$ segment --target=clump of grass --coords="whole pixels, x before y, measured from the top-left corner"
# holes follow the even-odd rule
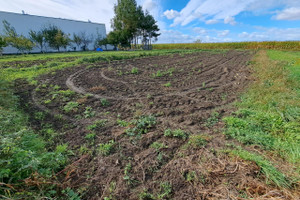
[[[203,135],[197,134],[199,135],[192,135],[190,136],[188,141],[188,145],[195,149],[198,148],[200,148],[204,146],[208,143],[211,138],[211,137],[207,135]]]
[[[134,67],[131,69],[131,74],[138,74],[138,68]]]
[[[244,150],[240,147],[237,147],[239,148],[230,151],[231,153],[240,157],[245,160],[253,161],[254,162],[261,168],[261,172],[266,176],[267,180],[268,183],[268,179],[269,180],[279,187],[284,187],[288,188],[292,185],[291,184],[286,177],[286,176],[273,166],[273,164],[268,161],[261,156],[253,153],[247,152],[249,151]]]
[[[110,155],[113,151],[114,149],[115,141],[113,140],[110,141],[106,143],[103,143],[99,144],[98,148],[97,149],[98,152],[102,155],[106,156]]]
[[[68,113],[72,111],[72,112],[76,112],[78,110],[79,104],[79,103],[71,101],[72,102],[68,102],[63,108],[64,111]]]
[[[173,130],[169,129],[166,129],[164,132],[164,136],[171,137],[179,138],[184,140],[188,138],[189,134],[184,131],[180,129]]]
[[[125,132],[130,136],[141,136],[143,134],[147,133],[149,130],[150,129],[154,127],[156,123],[156,118],[154,116],[150,115],[146,116],[141,116],[136,120],[131,121],[131,124],[135,127],[131,128],[128,128]]]

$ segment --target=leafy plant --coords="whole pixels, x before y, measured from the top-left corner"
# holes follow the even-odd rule
[[[90,130],[96,130],[97,129],[105,126],[108,120],[106,119],[102,119],[94,121],[94,123],[88,126],[87,129]]]
[[[110,104],[108,100],[104,98],[103,97],[100,101],[102,106],[109,106],[109,104]]]
[[[128,128],[125,132],[130,136],[141,136],[143,134],[147,133],[150,128],[154,127],[154,126],[156,123],[156,118],[154,116],[150,115],[146,116],[140,116],[139,119],[131,121],[131,124],[135,126],[132,128]]]
[[[138,68],[134,67],[131,69],[131,74],[138,74]]]
[[[74,102],[69,102],[63,107],[64,111],[68,113],[72,111],[75,112],[78,110],[79,104],[80,103]]]
[[[84,118],[90,118],[95,116],[96,114],[96,112],[91,109],[93,108],[89,106],[85,108],[85,110],[83,114],[84,114]]]
[[[110,155],[113,151],[114,149],[115,141],[113,140],[108,141],[110,142],[104,143],[99,144],[98,148],[97,149],[100,154],[106,156]]]
[[[189,134],[184,131],[180,129],[173,130],[169,129],[166,129],[164,132],[164,136],[170,137],[174,137],[182,139],[185,139],[183,140],[187,139]]]
[[[188,145],[192,147],[193,148],[198,148],[202,147],[206,145],[210,139],[210,137],[206,135],[202,135],[198,134],[200,135],[191,135],[189,138]]]
[[[171,83],[169,82],[165,84],[162,86],[169,87],[171,86]]]
[[[219,120],[219,113],[217,112],[213,112],[211,115],[206,121],[205,125],[208,127],[214,126]]]

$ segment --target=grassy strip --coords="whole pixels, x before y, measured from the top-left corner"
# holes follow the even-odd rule
[[[106,61],[109,62],[113,60],[131,59],[140,57],[155,56],[172,54],[176,53],[185,54],[202,51],[204,50],[188,50],[184,51],[180,50],[157,50],[155,51],[132,51],[108,52],[96,53],[92,52],[88,53],[82,52],[84,53],[73,53],[76,55],[76,59],[68,62],[61,62],[53,60],[52,58],[55,58],[59,55],[55,54],[51,54],[43,55],[45,57],[52,60],[45,64],[35,65],[31,67],[21,68],[4,68],[4,69],[0,67],[0,78],[3,80],[12,81],[21,78],[25,78],[29,80],[33,84],[35,83],[34,78],[40,75],[52,72],[66,68],[71,67],[82,64],[89,64],[102,61]],[[42,55],[20,55],[20,57],[14,57],[9,61],[16,61],[25,58],[27,59],[27,61],[31,59],[34,60],[41,58]],[[65,56],[67,57],[71,54],[67,53],[65,54],[58,54],[62,57]],[[208,51],[214,53],[223,52],[225,51]],[[3,60],[0,60],[0,66]]]
[[[229,152],[245,160],[254,162],[261,168],[261,172],[267,177],[267,184],[269,180],[276,185],[282,187],[288,188],[292,185],[291,184],[287,179],[284,174],[274,167],[272,163],[271,163],[267,160],[261,156],[253,153],[251,153],[245,150],[240,147],[235,148],[237,149],[231,150]]]
[[[44,180],[51,177],[54,172],[59,170],[67,163],[67,145],[58,145],[53,152],[49,152],[45,147],[46,144],[40,136],[30,128],[28,126],[28,120],[26,115],[19,109],[18,102],[18,98],[13,93],[8,82],[1,80],[0,83],[0,157],[0,182],[2,183],[0,186],[0,197],[17,198],[23,198],[37,195],[32,190],[31,192],[32,187],[27,186],[23,180],[32,176],[39,176],[39,178],[44,178]],[[44,188],[46,192],[48,190]]]
[[[167,44],[154,44],[153,47],[155,49],[257,49],[263,49],[284,50],[300,50],[300,42],[298,41],[287,41],[283,42],[273,41],[267,41],[265,42],[239,42],[217,43],[189,43]]]
[[[295,54],[289,52],[269,51],[267,56],[266,51],[262,51],[257,54],[252,66],[256,76],[254,82],[246,94],[242,95],[242,101],[237,103],[238,111],[231,116],[224,118],[226,125],[225,135],[236,139],[244,144],[250,145],[252,144],[259,145],[266,150],[272,151],[294,166],[291,170],[299,174],[300,170],[300,139],[299,135],[300,129],[300,81],[296,81],[300,79],[299,65],[296,65],[296,60],[300,58],[300,53]],[[284,63],[280,62],[276,62],[269,60],[268,55],[273,58],[289,61]],[[267,173],[269,169],[262,169]],[[264,168],[265,164],[260,167]]]

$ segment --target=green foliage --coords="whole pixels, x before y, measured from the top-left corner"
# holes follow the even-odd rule
[[[240,147],[237,147],[239,148],[229,151],[234,154],[238,156],[245,160],[253,161],[261,168],[261,172],[266,175],[266,178],[271,181],[276,185],[280,187],[284,187],[288,188],[292,185],[291,184],[284,174],[283,174],[274,167],[272,163],[265,159],[261,156],[253,153],[247,152],[249,151],[244,150]]]
[[[117,124],[121,127],[125,127],[129,126],[130,123],[126,121],[118,119],[117,120]]]
[[[98,148],[97,149],[98,152],[102,155],[107,156],[111,154],[114,150],[115,141],[113,140],[112,140],[107,143],[103,143],[99,144]]]
[[[134,67],[131,69],[131,74],[138,74],[138,68]]]
[[[285,62],[278,64],[274,63],[261,55],[258,55],[260,59],[264,58],[263,62],[260,60],[254,62],[253,67],[257,74],[257,80],[247,93],[242,96],[242,101],[237,105],[239,109],[231,116],[225,118],[226,127],[225,134],[228,136],[236,139],[244,144],[250,145],[252,144],[259,145],[264,149],[270,151],[280,156],[289,162],[295,165],[296,171],[300,172],[300,136],[299,138],[300,127],[299,123],[300,117],[300,112],[299,105],[300,100],[299,91],[300,86],[299,82],[300,74],[296,69],[300,66],[297,61],[300,57],[300,53],[271,51],[267,53],[271,56],[269,57]],[[272,80],[272,84],[265,84],[267,80]]]
[[[61,192],[66,195],[68,199],[69,200],[81,200],[80,195],[75,192],[71,189],[70,188],[67,188]]]
[[[79,104],[79,103],[71,101],[72,102],[68,102],[63,108],[64,111],[68,113],[69,112],[76,112],[78,110]]]
[[[104,106],[109,106],[110,104],[108,100],[104,98],[102,98],[101,100],[100,98],[101,105]]]
[[[15,48],[22,53],[26,52],[24,51],[29,51],[33,48],[34,44],[28,39],[25,36],[17,34],[15,28],[10,25],[6,20],[3,20],[3,23],[5,35],[5,40],[8,45],[10,45]]]
[[[84,118],[90,118],[95,116],[96,114],[96,112],[91,109],[93,108],[89,106],[85,108],[85,110],[83,114],[84,114]]]
[[[210,137],[206,135],[202,135],[198,134],[199,135],[191,135],[189,138],[188,145],[195,149],[198,148],[200,148],[206,145],[210,139]]]
[[[182,139],[184,139],[184,140],[188,138],[189,134],[184,131],[180,129],[173,130],[169,129],[166,129],[164,132],[164,136],[170,137],[174,137]]]
[[[158,151],[164,148],[168,148],[168,146],[163,143],[155,142],[151,144],[150,147],[153,148],[158,152],[160,152]]]
[[[94,121],[94,123],[88,126],[87,129],[90,130],[96,130],[100,128],[105,126],[108,121],[107,119],[102,119]]]
[[[187,43],[165,44],[155,44],[154,43],[153,48],[158,50],[173,49],[183,49],[181,50],[188,49],[253,49],[255,50],[260,49],[264,49],[281,50],[296,51],[300,49],[299,46],[299,42],[297,41],[286,41],[282,42],[278,41],[267,41],[265,42],[239,42],[217,43]]]
[[[6,42],[4,37],[1,35],[0,36],[0,56],[2,56],[2,52],[4,46],[5,48],[7,46],[7,42]]]
[[[168,182],[164,182],[160,183],[160,192],[157,196],[157,199],[167,199],[171,197],[172,191],[172,185]]]
[[[18,187],[27,190],[23,180],[30,177],[35,172],[45,179],[51,177],[53,173],[58,172],[66,164],[68,152],[66,144],[57,146],[54,151],[47,151],[45,141],[35,132],[27,126],[28,122],[27,116],[18,109],[18,100],[17,98],[10,89],[10,85],[4,81],[0,81],[0,138],[0,178],[2,183],[9,184],[18,184]],[[10,198],[14,196],[15,191],[8,187],[2,184],[1,188],[0,195],[6,195],[2,193],[5,189],[10,194]]]
[[[213,112],[211,115],[206,121],[205,125],[208,127],[214,126],[219,120],[219,113],[217,112]]]
[[[169,82],[165,84],[163,84],[163,86],[168,87],[172,86],[171,85],[171,83]]]
[[[153,116],[151,115],[147,115],[149,116],[140,116],[139,119],[131,121],[131,124],[135,126],[132,128],[128,128],[125,132],[130,136],[141,136],[143,134],[148,133],[148,130],[154,127],[156,123],[156,118]]]
[[[40,48],[41,52],[43,52],[43,48],[45,45],[45,36],[43,32],[44,31],[36,31],[30,30],[29,33],[30,40],[39,48]]]
[[[150,15],[148,11],[144,12],[141,6],[137,6],[136,0],[118,0],[118,3],[114,7],[115,16],[112,20],[112,26],[113,30],[108,36],[108,42],[115,46],[120,45],[123,47],[129,47],[132,40],[136,40],[139,35],[143,37],[142,42],[143,40],[144,45],[148,44],[152,37],[156,38],[160,35],[157,33],[159,29],[154,18]]]
[[[51,48],[55,49],[59,51],[61,47],[65,48],[69,45],[70,41],[70,40],[67,34],[64,33],[61,29],[54,25],[48,25],[50,26],[46,27],[42,30],[42,34],[44,35],[45,40]]]

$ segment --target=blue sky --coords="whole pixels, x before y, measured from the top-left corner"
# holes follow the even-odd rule
[[[193,42],[199,39],[203,42],[222,42],[245,41],[289,40],[300,40],[300,0],[137,0],[138,4],[143,6],[143,8],[149,10],[151,14],[155,17],[161,30],[161,35],[156,43],[178,43]],[[110,24],[110,20],[114,15],[113,6],[118,0],[18,0],[14,0],[4,1],[0,1],[0,10],[21,13],[22,9],[28,14],[72,19],[85,21],[90,20],[93,22],[106,23],[107,32],[111,31]]]

